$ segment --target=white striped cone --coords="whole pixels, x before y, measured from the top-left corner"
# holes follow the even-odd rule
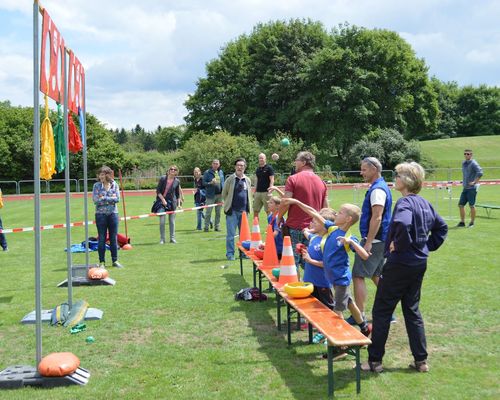
[[[251,252],[252,252],[262,244],[261,236],[260,231],[259,221],[258,217],[254,217],[251,235],[250,253]]]
[[[298,281],[297,270],[294,257],[290,236],[285,236],[283,242],[283,248],[281,261],[280,266],[280,273],[278,282],[281,284],[284,284]]]

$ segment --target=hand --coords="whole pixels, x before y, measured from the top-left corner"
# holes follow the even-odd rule
[[[363,247],[369,255],[372,255],[371,251],[372,247],[372,243],[370,242],[369,244],[367,241]]]
[[[470,183],[469,181],[469,186],[475,186],[476,182],[475,184],[475,181],[471,181]]]
[[[164,199],[161,200],[163,205],[166,206],[167,205],[167,201]]]
[[[390,253],[394,252],[395,251],[395,247],[394,242],[393,240],[390,244],[389,249]]]
[[[349,245],[353,242],[352,241],[350,238],[347,238],[343,236],[339,236],[338,238],[337,236],[337,241],[344,245],[346,244]]]
[[[272,194],[273,191],[277,190],[277,187],[275,186],[270,186],[267,190],[269,194]]]
[[[312,260],[308,252],[307,253],[307,249],[303,250],[302,254],[302,258],[305,262],[310,263]]]

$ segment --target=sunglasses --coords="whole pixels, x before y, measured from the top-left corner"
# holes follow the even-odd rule
[[[176,171],[179,169],[175,168],[171,168],[168,170],[172,171]]]
[[[464,152],[464,155],[472,155],[472,153],[466,152]]]

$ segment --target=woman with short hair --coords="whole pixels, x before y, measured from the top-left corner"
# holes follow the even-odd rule
[[[95,219],[98,232],[98,243],[99,267],[105,268],[105,247],[107,236],[109,235],[110,248],[113,266],[119,268],[124,268],[118,261],[118,252],[117,237],[119,221],[117,204],[120,200],[120,192],[118,184],[113,179],[114,175],[112,169],[104,165],[99,169],[97,174],[98,180],[93,187],[93,201],[95,205]]]
[[[437,250],[445,240],[448,229],[447,225],[434,209],[430,203],[419,195],[425,176],[425,171],[417,162],[405,163],[396,166],[395,189],[401,192],[402,196],[395,205],[385,245],[385,253],[386,261],[378,284],[372,312],[373,321],[372,344],[368,347],[369,361],[361,366],[364,371],[383,372],[382,363],[392,315],[400,300],[411,350],[414,360],[409,366],[419,372],[427,372],[429,368],[427,361],[427,346],[423,319],[419,309],[422,282],[427,266],[428,252]]]

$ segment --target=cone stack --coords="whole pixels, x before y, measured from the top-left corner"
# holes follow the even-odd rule
[[[264,255],[262,265],[259,267],[262,269],[271,269],[277,267],[279,267],[279,263],[275,241],[271,224],[267,225]]]
[[[251,252],[252,252],[262,243],[260,231],[259,221],[258,217],[254,217],[251,235],[250,253]]]
[[[298,281],[297,270],[295,263],[291,241],[290,236],[284,236],[282,257],[280,265],[280,273],[278,282],[283,285],[287,283],[296,282]]]
[[[242,213],[241,223],[239,231],[239,240],[238,244],[240,244],[244,241],[251,240],[250,228],[249,225],[248,218],[246,212]]]

